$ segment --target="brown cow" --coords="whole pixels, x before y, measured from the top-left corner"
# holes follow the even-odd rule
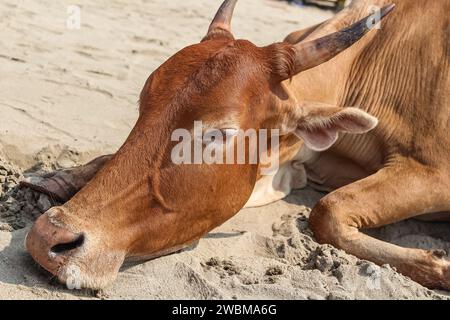
[[[76,277],[82,287],[101,288],[114,279],[125,258],[150,258],[173,252],[198,240],[201,236],[230,218],[245,205],[259,205],[282,198],[294,187],[303,187],[306,181],[321,190],[334,191],[322,199],[313,210],[310,223],[318,242],[331,244],[361,258],[394,266],[401,272],[429,288],[450,289],[450,263],[443,252],[404,248],[377,240],[359,231],[364,228],[373,228],[416,216],[450,211],[450,168],[449,63],[450,1],[429,1],[424,8],[419,0],[397,0],[397,12],[386,19],[380,31],[373,31],[349,49],[344,51],[368,32],[373,17],[349,25],[368,13],[371,5],[388,5],[386,0],[354,0],[350,6],[328,22],[292,34],[283,42],[260,48],[245,40],[235,40],[230,30],[231,17],[236,1],[224,1],[203,42],[183,49],[173,56],[150,76],[141,94],[140,117],[126,142],[115,155],[103,157],[83,167],[56,173],[30,185],[57,198],[66,204],[51,209],[37,220],[26,240],[27,248],[36,261],[64,282],[69,280],[73,267],[79,271]],[[280,167],[275,176],[260,176],[258,164],[232,165],[175,165],[170,158],[172,148],[171,133],[178,128],[192,129],[195,119],[222,130],[233,129],[280,129]],[[379,12],[384,17],[394,6],[386,6]]]

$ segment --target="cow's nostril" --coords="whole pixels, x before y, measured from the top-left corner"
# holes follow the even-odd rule
[[[51,252],[55,254],[60,254],[68,251],[73,250],[82,246],[84,242],[85,238],[83,234],[80,234],[74,241],[67,243],[58,244],[54,246],[51,248]]]

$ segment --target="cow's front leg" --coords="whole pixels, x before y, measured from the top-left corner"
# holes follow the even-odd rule
[[[105,164],[108,161],[114,156],[112,154],[99,157],[84,165],[72,168],[52,172],[43,176],[31,176],[21,182],[22,186],[28,187],[34,190],[48,195],[55,200],[63,204],[69,200],[94,177],[94,176]]]
[[[392,166],[388,167],[369,177],[341,188],[323,198],[313,209],[310,220],[310,225],[319,243],[328,243],[360,258],[372,261],[380,265],[387,264],[396,267],[398,271],[429,288],[438,288],[450,290],[450,263],[444,252],[440,250],[430,251],[415,249],[405,248],[378,240],[362,233],[360,229],[377,227],[393,223],[419,215],[432,212],[446,211],[450,210],[450,184],[447,173],[428,168],[409,160],[402,160]]]

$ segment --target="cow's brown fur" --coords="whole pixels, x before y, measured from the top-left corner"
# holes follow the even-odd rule
[[[63,281],[67,280],[67,265],[77,265],[80,269],[82,286],[101,287],[113,279],[124,258],[153,256],[188,245],[228,219],[246,204],[255,187],[263,195],[277,186],[260,178],[257,165],[201,165],[177,166],[170,162],[170,133],[177,128],[190,128],[194,120],[219,123],[233,115],[241,128],[297,128],[308,140],[310,127],[320,118],[335,126],[334,116],[343,112],[337,106],[356,106],[377,117],[380,123],[376,129],[361,135],[341,134],[333,148],[320,152],[311,151],[289,130],[281,138],[281,162],[284,167],[300,163],[306,168],[309,183],[320,189],[334,191],[322,199],[313,210],[309,224],[319,242],[332,244],[356,256],[382,264],[389,263],[401,272],[428,287],[450,289],[450,263],[441,253],[400,247],[380,241],[361,233],[360,229],[380,226],[423,214],[450,210],[449,93],[449,49],[450,1],[430,1],[424,6],[419,0],[397,0],[397,13],[386,19],[380,32],[372,32],[357,44],[332,60],[310,70],[299,70],[298,53],[292,45],[320,38],[349,25],[368,13],[369,4],[386,5],[386,0],[354,0],[351,6],[326,23],[289,36],[285,42],[261,48],[243,40],[234,40],[226,23],[213,24],[204,42],[184,49],[171,58],[152,74],[142,90],[139,120],[124,145],[105,166],[91,162],[88,172],[100,170],[88,184],[62,207],[52,209],[41,218],[29,236],[28,247],[35,259]],[[46,255],[55,238],[47,238],[43,229],[50,224],[50,228],[66,240],[69,230],[74,235],[85,233],[83,247],[50,259]],[[352,123],[353,132],[363,132],[371,128],[369,115],[347,109],[345,124]],[[52,189],[48,179],[40,184],[42,189]],[[290,191],[290,185],[283,189],[282,196]],[[272,202],[274,197],[261,197]],[[291,169],[282,174],[293,174]]]

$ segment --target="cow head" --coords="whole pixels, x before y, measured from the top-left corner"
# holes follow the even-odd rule
[[[202,42],[185,48],[170,58],[149,77],[141,94],[139,119],[125,143],[116,154],[79,193],[63,206],[52,208],[38,219],[26,239],[27,248],[36,261],[62,281],[83,287],[100,288],[112,281],[126,258],[149,258],[169,252],[193,242],[237,213],[249,199],[258,176],[259,163],[210,164],[192,159],[192,164],[181,164],[173,162],[174,150],[179,143],[173,139],[175,131],[192,133],[195,129],[194,121],[201,121],[204,135],[208,129],[215,138],[199,142],[202,150],[211,145],[224,149],[231,148],[226,141],[234,141],[239,130],[277,129],[280,135],[296,135],[304,140],[307,146],[316,150],[324,150],[334,143],[339,131],[358,133],[366,132],[376,126],[376,119],[361,111],[353,108],[326,107],[319,104],[298,101],[285,90],[284,81],[303,71],[324,63],[353,44],[369,30],[366,18],[346,29],[319,39],[298,44],[278,43],[259,48],[247,40],[235,40],[230,30],[230,21],[236,1],[226,0],[219,10]],[[255,151],[246,139],[246,160]],[[194,152],[191,144],[182,154]],[[224,141],[217,138],[217,133],[223,134]],[[392,8],[383,8],[383,16]]]

